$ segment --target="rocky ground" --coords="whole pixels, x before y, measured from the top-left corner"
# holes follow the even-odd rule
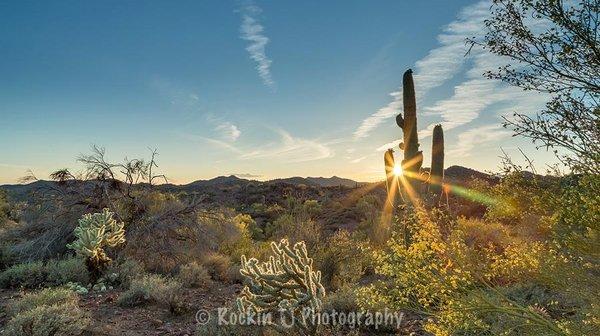
[[[169,312],[167,308],[154,305],[147,305],[130,308],[124,308],[117,305],[116,300],[122,291],[116,290],[99,293],[93,293],[81,296],[80,307],[88,313],[93,322],[89,330],[91,335],[139,336],[144,335],[193,335],[196,328],[196,321],[195,314],[199,309],[212,310],[226,305],[232,302],[241,289],[241,285],[229,285],[216,283],[211,288],[187,289],[182,298],[183,302],[189,308],[187,312],[179,316],[175,316]],[[3,309],[7,304],[21,296],[21,292],[12,290],[0,290],[0,326],[6,325],[7,317]]]

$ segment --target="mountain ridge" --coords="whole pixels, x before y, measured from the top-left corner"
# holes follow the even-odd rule
[[[277,183],[313,186],[328,187],[342,186],[351,187],[372,183],[378,183],[382,181],[368,182],[363,182],[337,176],[326,177],[318,176],[314,177],[308,176],[309,177],[294,176],[262,181],[251,179],[241,178],[234,174],[230,175],[221,175],[210,179],[198,180],[183,184],[166,183],[158,186],[187,187],[197,187],[220,186],[234,185],[240,183],[254,183],[277,184]],[[493,177],[492,175],[470,168],[457,165],[453,165],[445,169],[445,177],[452,179],[461,179],[470,177],[488,179]],[[39,180],[30,183],[20,184],[6,184],[0,185],[0,188],[11,189],[26,186],[35,185],[47,185],[55,182],[50,180]]]

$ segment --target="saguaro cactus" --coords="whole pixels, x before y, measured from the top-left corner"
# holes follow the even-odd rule
[[[302,318],[302,314],[307,314],[307,309],[316,314],[322,309],[322,300],[325,295],[325,290],[321,283],[321,272],[313,270],[313,260],[308,257],[304,242],[296,243],[291,249],[287,240],[283,239],[279,244],[272,242],[271,247],[275,255],[270,257],[269,261],[259,264],[258,260],[254,258],[248,260],[242,255],[240,273],[249,280],[249,286],[245,286],[237,300],[238,311],[246,314],[284,312],[292,315],[296,326],[302,334],[314,334],[318,325],[312,324],[311,320]],[[276,328],[285,330],[285,326],[271,325]]]
[[[416,101],[414,85],[411,68],[403,74],[403,99],[404,115],[400,114],[396,117],[396,122],[403,132],[403,141],[400,145],[400,149],[404,150],[404,159],[402,162],[402,167],[404,176],[412,188],[415,194],[418,194],[419,189],[417,183],[419,182],[417,178],[423,162],[423,154],[419,150],[419,146],[417,130]]]
[[[386,177],[386,185],[388,196],[387,200],[392,208],[395,207],[395,201],[398,197],[399,190],[398,189],[397,177],[395,176],[394,171],[395,163],[392,149],[388,149],[384,155],[384,161]]]
[[[430,183],[429,190],[436,195],[441,194],[442,185],[444,176],[444,139],[442,126],[438,124],[434,127],[433,131],[432,146],[432,155],[430,177]]]

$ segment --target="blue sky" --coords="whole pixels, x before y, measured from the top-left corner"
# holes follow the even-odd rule
[[[392,118],[401,110],[401,76],[407,68],[415,69],[421,146],[429,165],[431,127],[440,121],[446,130],[446,165],[458,164],[481,170],[496,170],[502,149],[514,156],[521,147],[540,167],[555,161],[550,153],[538,151],[526,140],[511,138],[510,131],[500,128],[500,116],[515,111],[533,113],[542,106],[545,98],[482,78],[482,72],[506,62],[477,49],[466,57],[465,37],[482,32],[481,23],[488,13],[489,3],[470,1],[201,1],[97,1],[71,1],[51,2],[7,1],[0,4],[0,176],[0,183],[13,183],[30,168],[41,179],[57,168],[79,168],[75,156],[88,151],[91,143],[106,147],[110,160],[148,155],[148,147],[158,148],[160,169],[176,184],[228,174],[264,179],[286,176],[341,176],[362,180],[383,179],[383,149],[394,146],[401,133]]]

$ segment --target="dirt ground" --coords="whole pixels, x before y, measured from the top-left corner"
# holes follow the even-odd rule
[[[189,311],[179,316],[175,316],[169,312],[167,308],[154,305],[148,305],[130,308],[119,307],[115,302],[122,291],[116,290],[99,293],[92,293],[81,296],[80,307],[88,313],[93,322],[89,329],[89,335],[139,336],[144,335],[193,335],[196,328],[196,321],[195,314],[200,309],[211,310],[227,305],[233,301],[241,289],[241,285],[228,285],[216,282],[211,288],[187,289],[183,295],[182,299]],[[5,326],[7,319],[4,308],[8,303],[21,296],[21,292],[12,290],[0,290],[0,326]]]

